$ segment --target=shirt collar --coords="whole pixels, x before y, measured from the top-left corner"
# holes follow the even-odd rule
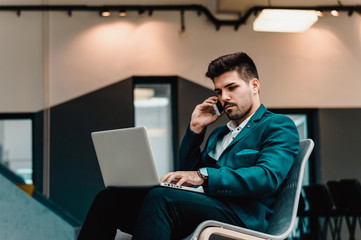
[[[247,124],[250,119],[254,114],[254,113],[251,115],[240,124],[237,126],[235,122],[233,121],[235,120],[230,120],[227,124],[228,129],[232,132],[236,130],[237,131],[239,131],[243,129],[246,124]]]

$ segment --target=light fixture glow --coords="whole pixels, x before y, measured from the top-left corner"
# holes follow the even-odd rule
[[[263,9],[259,15],[258,15],[253,24],[253,31],[278,32],[304,32],[314,24],[318,19],[317,11],[313,10],[303,10],[281,9]]]
[[[103,10],[105,11],[101,11],[100,14],[101,17],[110,17],[111,16],[111,12],[107,10]]]
[[[127,15],[126,11],[122,10],[119,11],[119,16],[122,17],[128,16]]]
[[[134,89],[134,99],[137,100],[148,100],[154,97],[155,95],[155,90],[152,88],[140,88],[138,87]]]
[[[331,13],[331,15],[336,17],[339,16],[339,11],[337,10],[332,10]]]

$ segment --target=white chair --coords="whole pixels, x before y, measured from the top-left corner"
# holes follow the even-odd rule
[[[302,187],[302,183],[305,167],[308,159],[314,147],[314,142],[310,139],[300,140],[299,153],[289,174],[289,177],[282,191],[280,192],[272,209],[274,212],[269,220],[269,224],[268,229],[264,233],[216,221],[210,220],[201,223],[187,239],[191,240],[220,239],[224,240],[228,239],[245,240],[262,240],[266,239],[271,240],[282,240],[287,238],[291,233],[295,225],[297,214],[299,199]]]

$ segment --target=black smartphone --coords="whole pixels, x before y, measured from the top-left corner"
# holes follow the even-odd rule
[[[216,114],[216,115],[220,116],[223,111],[223,107],[220,101],[219,100],[216,102],[217,103],[213,105],[214,111]]]

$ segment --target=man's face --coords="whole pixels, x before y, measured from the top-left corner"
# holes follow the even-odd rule
[[[234,120],[239,124],[254,112],[258,107],[258,100],[255,105],[255,100],[257,100],[258,96],[259,83],[257,79],[254,79],[248,82],[247,82],[240,78],[238,72],[234,70],[225,73],[215,78],[214,77],[214,81],[215,91],[219,99],[224,107],[224,110],[227,115],[229,119]]]

